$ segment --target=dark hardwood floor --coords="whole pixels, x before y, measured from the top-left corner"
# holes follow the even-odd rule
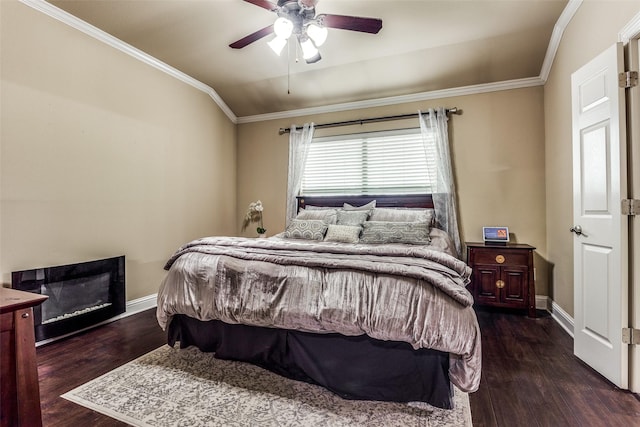
[[[640,400],[637,395],[617,388],[574,356],[572,339],[547,312],[538,311],[539,318],[534,319],[515,314],[483,310],[477,310],[482,334],[483,369],[481,385],[477,392],[469,395],[474,426],[640,426]]]
[[[165,334],[158,325],[155,316],[155,310],[148,310],[141,313],[130,316],[71,337],[37,348],[37,354],[43,424],[44,427],[91,426],[127,426],[125,424],[61,398],[60,395],[84,383],[157,348],[166,343]]]
[[[474,426],[640,426],[640,399],[634,394],[619,390],[572,355],[572,339],[547,313],[539,312],[542,316],[534,320],[521,315],[480,310],[478,315],[483,341],[483,375],[479,391],[470,395],[471,408]],[[62,394],[164,344],[165,338],[155,319],[155,310],[149,310],[37,349],[44,426],[120,426],[124,424],[61,398]]]

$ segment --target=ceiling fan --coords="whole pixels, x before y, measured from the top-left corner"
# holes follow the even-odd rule
[[[275,37],[268,44],[276,54],[280,55],[290,36],[295,35],[301,47],[303,56],[307,63],[314,63],[321,59],[318,49],[325,41],[328,33],[327,28],[331,28],[377,34],[382,27],[382,19],[330,14],[316,14],[315,7],[319,0],[278,0],[277,4],[266,0],[243,0],[250,3],[276,13],[278,17],[274,23],[251,34],[229,45],[232,49],[240,49],[275,32]]]

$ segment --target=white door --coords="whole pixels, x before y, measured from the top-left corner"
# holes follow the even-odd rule
[[[618,88],[618,75],[624,68],[623,46],[619,42],[572,74],[573,189],[574,273],[574,354],[620,388],[628,389],[628,346],[622,343],[622,327],[628,326],[628,232],[627,217],[621,214],[621,201],[627,194],[626,138],[624,89]]]

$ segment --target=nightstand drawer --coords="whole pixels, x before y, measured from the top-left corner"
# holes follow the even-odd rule
[[[522,265],[527,266],[529,261],[529,255],[528,251],[524,251],[512,252],[514,251],[496,249],[490,250],[474,249],[475,253],[475,263],[480,264],[516,265]]]

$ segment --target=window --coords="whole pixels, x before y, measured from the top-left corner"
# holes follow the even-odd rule
[[[314,138],[310,145],[304,172],[301,194],[307,195],[362,194],[378,195],[391,194],[408,194],[431,193],[435,189],[436,171],[436,163],[435,140],[431,137],[426,146],[419,128],[411,129],[339,136],[335,137]]]

